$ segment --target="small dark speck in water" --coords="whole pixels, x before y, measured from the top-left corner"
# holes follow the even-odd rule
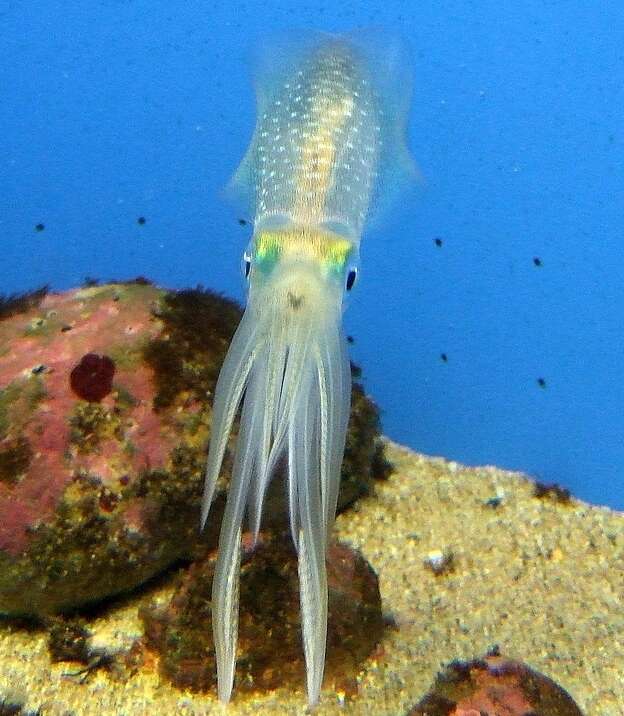
[[[140,225],[145,225],[146,223],[146,219],[144,216],[140,216],[139,218],[138,216],[137,223]]]
[[[541,258],[536,256],[536,257],[533,258],[533,262],[536,267],[542,267],[543,265],[543,263]]]
[[[546,382],[544,378],[543,377],[539,377],[537,380],[537,383],[540,388],[546,388]]]
[[[41,232],[44,231],[45,227],[46,226],[42,223],[39,223],[35,225],[35,229],[37,232]]]
[[[238,221],[239,225],[244,226],[246,226],[248,222],[243,218],[239,218]]]
[[[440,358],[443,362],[447,363],[448,362],[448,358],[447,354],[443,352],[443,353],[440,354]]]
[[[443,243],[443,241],[440,237],[436,237],[434,240],[435,245],[438,247],[442,247]]]

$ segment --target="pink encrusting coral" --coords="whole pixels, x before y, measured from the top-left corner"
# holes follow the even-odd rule
[[[134,586],[176,559],[193,553],[197,519],[191,499],[185,501],[179,515],[187,523],[178,529],[161,523],[161,510],[177,496],[173,455],[190,445],[203,457],[209,411],[206,395],[211,386],[206,382],[204,396],[179,389],[166,408],[155,409],[160,384],[166,381],[150,361],[149,348],[168,340],[169,324],[156,313],[168,294],[144,282],[83,288],[62,294],[48,294],[27,310],[14,313],[0,323],[0,613],[50,613]],[[220,362],[222,349],[218,345],[200,358],[207,363]],[[158,481],[168,479],[167,491],[159,489]],[[222,328],[226,337],[233,329],[233,324]],[[179,410],[183,403],[189,409],[181,416]],[[199,459],[195,473],[200,482]],[[198,418],[189,426],[189,415]],[[188,360],[201,360],[191,353]]]
[[[156,300],[158,291],[150,286],[82,289],[65,294],[47,294],[37,308],[0,323],[0,344],[4,348],[0,366],[0,385],[4,391],[27,396],[26,400],[15,400],[5,408],[10,414],[10,422],[0,446],[8,444],[16,433],[27,440],[31,451],[30,463],[15,485],[0,482],[0,549],[14,555],[23,550],[33,535],[32,528],[50,517],[68,484],[78,471],[97,475],[105,485],[125,472],[136,472],[146,467],[161,468],[177,439],[173,433],[162,429],[161,422],[151,409],[154,388],[151,371],[139,369],[143,344],[159,334],[163,326],[151,315],[149,299]],[[116,413],[120,390],[132,397],[132,403],[124,407],[122,431],[113,439],[101,440],[96,450],[81,451],[79,443],[71,440],[71,419],[81,399],[71,387],[71,375],[87,356],[100,352],[116,370],[115,381],[117,393],[107,392],[100,402],[106,416]],[[120,454],[119,447],[124,440],[132,443],[132,449]],[[116,365],[107,351],[125,358]],[[123,300],[123,314],[117,305]]]
[[[139,279],[130,283],[92,286],[59,294],[43,294],[0,302],[0,613],[41,615],[63,611],[136,586],[177,560],[191,558],[215,544],[230,462],[228,458],[210,522],[200,539],[198,525],[206,446],[211,415],[211,397],[225,352],[240,317],[238,305],[206,290],[167,292]],[[356,384],[343,475],[342,503],[347,504],[364,491],[374,472],[384,472],[377,411]],[[277,499],[274,513],[286,516]],[[270,495],[267,522],[271,523]]]

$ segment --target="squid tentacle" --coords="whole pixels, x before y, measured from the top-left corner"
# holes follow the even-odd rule
[[[241,528],[247,494],[257,459],[257,434],[262,414],[258,409],[259,402],[254,400],[262,383],[265,362],[261,360],[254,366],[242,412],[240,429],[230,487],[222,524],[212,589],[213,611],[213,625],[218,677],[218,692],[220,700],[226,702],[230,699],[235,671],[237,632],[238,628],[239,578],[241,555]]]
[[[202,503],[200,529],[204,528],[214,495],[230,432],[244,392],[248,377],[253,365],[256,353],[257,327],[251,326],[249,317],[246,312],[233,338],[224,362],[216,385],[213,409],[211,434],[208,459],[205,476],[205,483]]]
[[[219,386],[231,404],[243,402],[231,483],[224,515],[213,587],[213,625],[217,662],[219,699],[229,701],[235,673],[241,535],[245,506],[253,533],[257,537],[266,487],[281,457],[287,456],[290,528],[298,554],[304,649],[306,661],[308,698],[311,703],[318,701],[324,669],[327,613],[327,586],[325,554],[337,496],[349,405],[349,387],[345,383],[348,363],[339,321],[332,315],[322,320],[317,316],[299,316],[285,327],[278,324],[284,319],[276,312],[270,312],[261,320],[246,315],[233,341]],[[221,458],[233,417],[233,409],[226,410],[220,400],[213,419],[213,443]],[[218,474],[219,467],[214,460],[209,462],[210,475]],[[279,327],[267,326],[265,322],[277,322]]]

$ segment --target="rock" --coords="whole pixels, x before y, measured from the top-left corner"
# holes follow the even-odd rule
[[[551,680],[520,662],[507,659],[498,655],[489,655],[483,659],[466,662],[454,662],[438,676],[429,693],[409,712],[409,716],[584,716],[569,694]]]
[[[48,650],[52,661],[77,661],[84,664],[88,663],[89,651],[88,641],[90,636],[85,620],[80,618],[67,620],[61,617],[51,618],[48,624]]]
[[[43,616],[65,611],[134,588],[177,560],[191,558],[216,544],[231,461],[228,455],[218,493],[205,533],[199,536],[198,525],[212,392],[230,339],[241,315],[238,305],[203,289],[167,293],[142,279],[130,283],[92,286],[59,294],[39,292],[0,301],[0,614]],[[369,489],[373,475],[387,472],[378,431],[378,412],[356,384],[343,476],[342,506]],[[277,497],[268,503],[267,522],[283,520],[284,507]]]
[[[288,534],[263,534],[254,550],[249,540],[243,556],[241,571],[238,651],[235,693],[267,691],[280,687],[301,691],[305,682],[305,666],[302,646],[297,559]],[[211,587],[216,555],[214,551],[205,560],[196,562],[182,578],[169,605],[164,608],[150,608],[143,612],[147,647],[160,655],[159,668],[161,675],[179,688],[194,691],[211,691],[216,689],[216,668],[211,619]],[[328,641],[324,686],[350,697],[357,692],[356,677],[364,661],[380,642],[384,629],[377,576],[361,554],[345,545],[333,544],[328,553],[328,580],[329,592]]]

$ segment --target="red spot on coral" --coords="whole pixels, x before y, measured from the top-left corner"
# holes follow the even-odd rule
[[[86,353],[70,373],[70,382],[72,390],[82,399],[92,402],[98,402],[112,391],[112,382],[115,371],[115,365],[112,359],[107,356],[93,353]]]

